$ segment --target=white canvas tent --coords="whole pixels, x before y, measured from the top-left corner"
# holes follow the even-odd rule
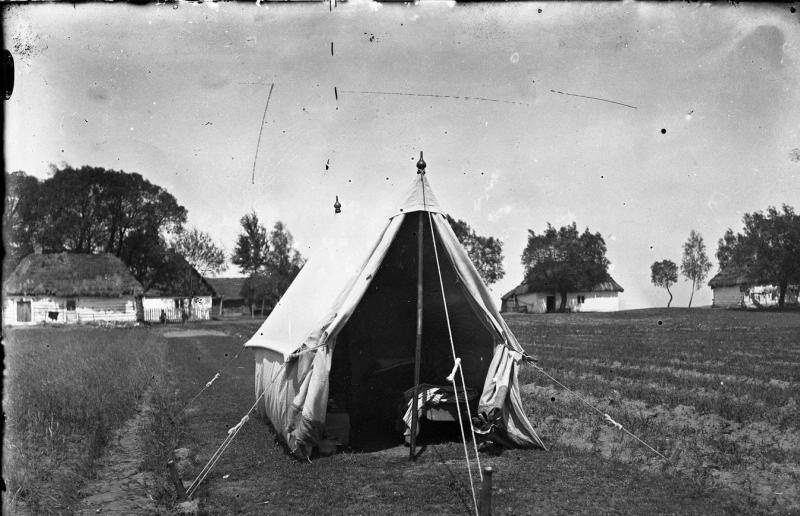
[[[454,365],[440,282],[441,275],[455,350],[461,361],[466,387],[480,394],[473,402],[472,412],[475,431],[503,445],[520,447],[543,446],[525,415],[518,386],[517,369],[525,353],[499,314],[484,284],[447,222],[424,174],[419,174],[404,199],[389,215],[385,228],[375,242],[362,232],[365,225],[347,218],[347,209],[334,216],[336,224],[320,247],[312,249],[311,257],[269,316],[245,346],[255,349],[255,395],[263,398],[262,410],[294,454],[307,457],[321,441],[335,435],[332,420],[341,421],[341,412],[347,413],[353,436],[377,418],[395,416],[403,402],[402,392],[414,387],[415,336],[417,332],[418,227],[423,218],[423,308],[420,370],[419,379],[423,384],[444,385]],[[437,240],[438,268],[433,237]]]

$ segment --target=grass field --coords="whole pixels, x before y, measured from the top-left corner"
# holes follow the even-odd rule
[[[146,329],[134,328],[68,327],[36,328],[4,330],[5,373],[3,406],[6,418],[3,446],[3,468],[6,490],[3,495],[4,508],[12,513],[26,509],[35,513],[71,512],[79,499],[79,489],[94,473],[93,462],[103,450],[114,430],[133,413],[165,367],[165,349],[159,336]]]
[[[527,413],[550,450],[511,450],[480,455],[483,464],[495,467],[494,513],[499,514],[647,513],[666,514],[789,513],[800,511],[800,419],[796,405],[800,392],[800,314],[671,309],[598,314],[513,315],[506,318],[518,338],[543,369],[671,459],[667,462],[618,430],[530,365],[522,366],[520,381]],[[409,462],[407,448],[399,446],[374,452],[346,452],[301,463],[288,455],[265,420],[252,417],[197,492],[201,510],[210,513],[464,514],[469,512],[470,498],[460,442],[428,443],[417,462]],[[146,365],[167,378],[150,391],[155,418],[145,440],[150,444],[141,469],[155,471],[164,486],[152,494],[165,509],[176,501],[163,467],[175,447],[187,447],[194,455],[182,478],[189,483],[253,402],[253,354],[246,349],[236,361],[231,360],[258,322],[238,321],[194,326],[222,331],[229,336],[189,334],[164,340],[163,329],[115,330],[88,328],[59,332],[54,329],[26,330],[9,335],[17,352],[36,362],[28,347],[75,349],[61,357],[83,365],[79,347],[61,344],[75,331],[86,342],[124,343],[134,331],[153,347],[153,362]],[[67,363],[19,369],[10,384],[6,407],[36,404],[23,386],[35,384],[52,367],[71,368]],[[179,416],[180,409],[227,363],[226,372]],[[41,499],[40,509],[59,511],[65,502]],[[57,399],[49,387],[40,386],[37,397]],[[42,428],[51,408],[33,420]],[[122,375],[105,385],[126,385]],[[135,389],[117,388],[120,392],[142,392],[142,385]],[[36,484],[47,490],[48,477]],[[113,371],[137,370],[113,365]]]

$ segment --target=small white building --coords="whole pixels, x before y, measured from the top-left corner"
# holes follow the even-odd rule
[[[65,252],[54,254],[33,254],[25,256],[3,285],[4,298],[2,319],[3,325],[25,325],[43,323],[128,322],[136,322],[136,298],[142,295],[143,289],[120,259],[110,254],[74,254]]]
[[[571,292],[567,294],[566,310],[573,312],[610,312],[619,310],[619,294],[625,290],[609,275],[606,280],[594,286],[591,290]],[[503,296],[501,300],[501,312],[545,313],[556,312],[560,308],[561,298],[561,293],[534,291],[528,283],[523,283]]]
[[[164,268],[165,272],[155,281],[146,288],[142,301],[144,320],[150,322],[159,322],[163,316],[168,321],[172,322],[181,321],[185,317],[191,320],[211,320],[212,299],[216,294],[213,288],[201,274],[179,254],[172,251],[167,257],[167,263]]]
[[[729,267],[719,271],[708,283],[712,291],[712,307],[719,308],[762,308],[778,306],[780,292],[779,287],[756,278],[745,268]],[[798,296],[800,292],[800,285],[788,285],[784,301],[785,306],[798,306]]]

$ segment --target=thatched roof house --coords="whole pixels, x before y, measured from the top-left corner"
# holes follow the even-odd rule
[[[120,259],[110,254],[76,254],[63,252],[55,254],[32,254],[25,257],[3,285],[4,297],[4,324],[20,324],[42,322],[122,321],[134,321],[136,317],[135,297],[143,295],[143,288]]]
[[[574,311],[592,312],[599,311],[619,311],[619,303],[618,294],[625,290],[609,275],[605,280],[594,285],[591,289],[567,293],[567,309]],[[559,293],[538,291],[533,288],[531,284],[524,282],[501,297],[501,311],[505,312],[510,311],[537,313],[551,312],[556,310],[560,302],[560,297]]]
[[[708,283],[712,290],[712,307],[721,308],[761,308],[778,305],[779,288],[767,280],[762,279],[745,267],[728,266],[720,270]],[[790,285],[787,289],[785,303],[789,305],[798,305],[798,293],[800,286],[796,285]]]
[[[142,285],[135,279],[122,261],[112,254],[75,254],[63,252],[55,254],[32,254],[24,257],[9,278],[4,283],[3,288],[5,295],[72,297],[82,296],[99,297],[112,297],[143,295]]]

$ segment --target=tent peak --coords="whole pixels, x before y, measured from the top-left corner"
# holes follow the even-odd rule
[[[439,204],[431,188],[424,170],[420,169],[421,170],[406,192],[398,209],[390,218],[401,214],[405,214],[417,211],[424,211],[438,213],[444,213]]]
[[[425,173],[426,163],[423,158],[423,151],[420,151],[420,158],[418,162],[417,163],[417,174],[424,175]]]

